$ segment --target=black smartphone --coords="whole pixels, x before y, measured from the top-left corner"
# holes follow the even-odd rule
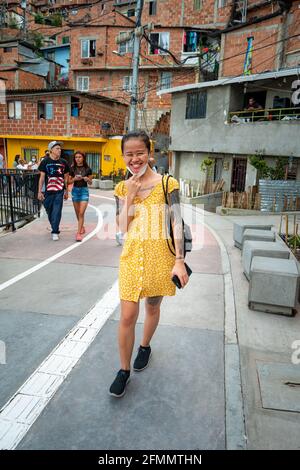
[[[181,289],[182,287],[179,279],[177,275],[176,275],[172,277],[172,280],[174,284],[175,284],[177,288]],[[183,264],[185,265],[188,276],[190,276],[192,273],[192,271],[190,267],[185,263]]]

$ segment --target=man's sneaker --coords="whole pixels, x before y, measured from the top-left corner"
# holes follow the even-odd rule
[[[59,235],[54,233],[52,235],[52,240],[54,241],[58,241],[59,239]]]
[[[138,350],[138,353],[136,357],[133,365],[133,369],[136,371],[141,371],[145,369],[148,366],[149,360],[151,356],[151,347],[144,347],[140,346]]]
[[[109,390],[109,394],[118,398],[122,397],[125,393],[126,386],[130,379],[130,371],[126,371],[121,369],[117,374],[117,375]]]

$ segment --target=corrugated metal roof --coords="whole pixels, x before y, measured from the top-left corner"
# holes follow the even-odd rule
[[[240,83],[277,78],[296,75],[294,76],[300,75],[300,67],[297,68],[287,69],[277,71],[260,73],[256,74],[248,75],[242,75],[235,77],[228,77],[212,81],[195,83],[187,85],[175,87],[158,91],[157,94],[159,95],[171,93],[175,93],[187,91],[197,89],[228,85],[236,83]]]
[[[70,48],[70,43],[66,43],[68,44],[53,45],[49,46],[41,47],[40,50],[48,50],[53,49],[66,48]]]

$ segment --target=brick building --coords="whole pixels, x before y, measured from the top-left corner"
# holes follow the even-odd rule
[[[218,8],[198,8],[194,1],[185,1],[185,10],[179,2],[169,0],[157,2],[145,2],[142,19],[142,24],[154,23],[154,29],[146,33],[146,37],[142,38],[139,73],[137,126],[145,128],[150,132],[158,128],[156,125],[165,113],[168,118],[171,105],[171,95],[158,96],[156,91],[173,86],[193,83],[200,78],[212,79],[218,77],[218,63],[220,40],[220,28],[225,27],[229,11],[228,7],[222,5]],[[68,20],[71,26],[69,34],[71,47],[70,66],[70,83],[75,89],[104,94],[127,103],[131,102],[132,42],[116,45],[116,38],[121,34],[132,32],[135,26],[135,13],[132,8],[136,2],[106,1],[86,8],[86,17],[80,9],[72,18],[72,9],[68,9]],[[160,150],[168,148],[168,136],[156,135]],[[195,54],[202,53],[201,62]],[[58,35],[56,41],[60,42],[62,35]],[[80,11],[80,19],[76,18]],[[167,50],[171,51],[172,55],[168,54]],[[159,48],[164,47],[165,51]]]
[[[1,124],[0,139],[0,146],[4,147],[8,167],[12,167],[13,157],[17,154],[28,159],[33,155],[42,157],[47,146],[47,141],[56,140],[64,142],[64,157],[71,160],[75,150],[79,149],[87,153],[88,160],[96,175],[100,171],[105,175],[109,174],[114,167],[119,168],[123,166],[120,156],[121,152],[114,140],[110,141],[110,135],[123,135],[127,113],[127,106],[117,101],[107,97],[69,90],[58,91],[38,90],[14,90],[6,93],[6,103],[0,103],[0,120]]]
[[[292,1],[256,2],[248,1],[246,10],[233,8],[226,28],[222,30],[221,41],[219,80],[205,81],[186,86],[178,86],[166,91],[172,93],[171,146],[173,153],[173,174],[194,183],[194,189],[202,184],[200,180],[204,178],[200,171],[201,166],[206,159],[212,160],[210,175],[213,184],[222,179],[224,183],[223,189],[234,192],[241,192],[257,184],[258,174],[251,162],[253,154],[274,169],[283,156],[285,160],[285,178],[300,180],[299,147],[300,105],[299,72],[300,58],[300,0]]]
[[[0,69],[1,77],[5,80],[6,90],[31,89],[37,89],[46,88],[55,84],[60,71],[60,66],[53,61],[40,57],[35,51],[33,45],[23,40],[17,39],[11,40],[0,40]]]
[[[296,35],[299,22],[299,2],[290,0],[275,1],[251,0],[246,1],[212,0],[148,0],[144,2],[142,25],[152,23],[155,29],[147,30],[141,41],[137,126],[154,133],[161,151],[168,147],[168,135],[157,133],[157,129],[169,126],[158,126],[163,115],[168,118],[171,107],[171,97],[169,93],[158,95],[159,90],[243,74],[246,52],[251,37],[252,48],[248,58],[248,74],[296,66],[299,62],[299,39]],[[136,2],[121,0],[93,0],[86,2],[79,0],[31,0],[33,10],[44,15],[61,14],[64,24],[60,29],[30,23],[30,28],[41,31],[58,45],[70,41],[69,86],[80,91],[104,95],[129,104],[131,95],[132,42],[116,45],[116,38],[122,33],[132,32],[135,26]]]

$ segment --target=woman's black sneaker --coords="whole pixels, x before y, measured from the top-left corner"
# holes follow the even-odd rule
[[[144,347],[140,346],[138,350],[138,353],[133,365],[133,369],[136,371],[141,371],[145,369],[148,366],[149,360],[151,356],[151,347]]]
[[[126,386],[130,379],[130,371],[122,370],[121,368],[117,374],[117,375],[109,390],[109,394],[116,397],[122,397],[125,393]]]

